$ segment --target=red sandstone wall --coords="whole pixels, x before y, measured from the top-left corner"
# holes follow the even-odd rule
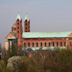
[[[21,47],[22,45],[22,30],[23,32],[22,25],[22,20],[17,19],[16,22],[16,29],[18,41],[18,47]]]
[[[30,32],[30,19],[29,21],[25,20],[24,23],[24,32]]]
[[[23,42],[23,46],[25,42],[26,43],[26,47],[28,47],[28,43],[30,43],[30,47],[32,47],[32,43],[34,43],[34,47],[36,47],[36,43],[38,42],[38,47],[40,47],[40,45],[41,41],[43,45],[41,46],[44,47],[45,47],[45,43],[46,43],[46,47],[48,47],[49,43],[48,45],[49,41],[51,45],[49,46],[53,46],[52,43],[54,42],[54,47],[57,47],[56,44],[58,41],[58,47],[62,47],[60,46],[60,42],[62,42],[62,46],[66,46],[66,38],[45,38],[47,39],[43,38],[42,39],[36,38],[38,39],[24,39]]]

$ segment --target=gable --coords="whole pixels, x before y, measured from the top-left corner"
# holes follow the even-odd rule
[[[7,39],[16,39],[16,38],[13,34],[9,33],[6,38]]]

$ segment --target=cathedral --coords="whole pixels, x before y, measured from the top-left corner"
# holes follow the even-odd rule
[[[4,44],[6,49],[7,49],[11,46],[13,45],[11,44],[15,44],[17,41],[17,43],[18,48],[31,48],[35,50],[35,49],[44,48],[42,49],[47,49],[52,48],[50,49],[59,48],[64,48],[65,49],[70,48],[71,50],[72,46],[72,32],[31,32],[30,29],[30,19],[27,15],[24,20],[25,21],[22,21],[22,17],[21,19],[20,15],[17,15],[16,20],[13,25],[12,24],[11,30],[7,35],[5,38],[5,44]],[[24,26],[23,28],[22,24],[22,22]]]

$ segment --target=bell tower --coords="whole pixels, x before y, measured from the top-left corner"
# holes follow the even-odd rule
[[[24,22],[24,32],[30,32],[30,20],[28,16],[26,16]]]
[[[16,20],[16,32],[18,40],[18,47],[21,47],[22,45],[22,31],[23,33],[22,26],[22,19],[18,13]]]

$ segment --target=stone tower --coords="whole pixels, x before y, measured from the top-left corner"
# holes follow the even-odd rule
[[[28,16],[26,16],[24,22],[24,32],[30,32],[30,20]]]
[[[21,19],[20,15],[17,15],[16,21],[15,25],[16,23],[16,32],[18,40],[18,47],[21,47],[22,45],[22,31],[23,33],[22,24],[22,17]]]

